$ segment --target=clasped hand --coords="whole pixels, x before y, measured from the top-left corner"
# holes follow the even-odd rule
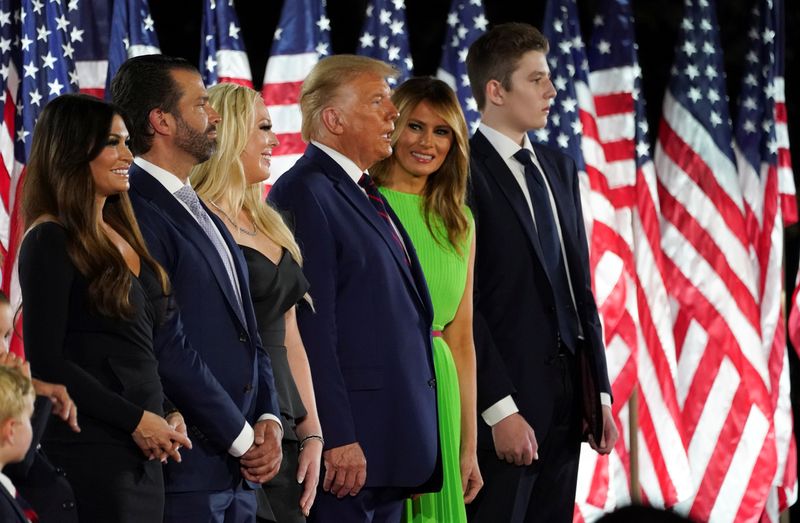
[[[282,459],[282,448],[281,444],[282,432],[280,424],[270,419],[257,422],[254,426],[254,442],[250,449],[240,458],[242,476],[247,480],[259,483],[267,482],[275,476],[279,471]]]
[[[132,434],[132,438],[148,459],[157,459],[165,463],[169,457],[178,463],[182,460],[179,451],[180,447],[191,449],[192,444],[186,433],[186,426],[181,415],[177,413],[171,413],[168,420],[150,411],[144,411],[141,420]]]

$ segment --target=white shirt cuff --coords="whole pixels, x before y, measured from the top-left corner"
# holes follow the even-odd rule
[[[602,406],[612,407],[612,403],[610,394],[601,391],[600,396],[600,401]]]
[[[246,422],[238,437],[234,441],[228,451],[233,457],[240,457],[248,451],[253,444],[254,440],[254,432],[250,424]]]
[[[278,424],[281,429],[281,437],[283,436],[284,432],[284,431],[281,420],[276,416],[272,414],[266,413],[261,415],[258,419],[259,422],[265,420],[272,420],[278,423]]]
[[[254,442],[254,429],[245,421],[245,425],[239,435],[234,441],[228,451],[233,457],[240,457],[246,453],[252,446]],[[281,435],[283,435],[283,428],[282,423],[279,418],[272,414],[267,413],[262,415],[258,419],[259,422],[265,420],[272,420],[278,423],[278,424],[281,429]]]
[[[505,418],[520,411],[510,395],[503,398],[482,412],[481,415],[483,419],[489,426],[493,426]]]

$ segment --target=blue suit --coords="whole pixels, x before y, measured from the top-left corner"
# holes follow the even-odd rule
[[[431,341],[432,308],[425,281],[411,242],[391,208],[386,207],[408,250],[411,264],[362,190],[333,159],[315,145],[309,145],[303,157],[275,183],[268,198],[294,221],[296,238],[304,254],[304,268],[316,312],[299,309],[298,322],[310,363],[326,449],[359,442],[367,459],[366,488],[435,489],[441,484],[435,388]]]
[[[168,273],[174,298],[180,308],[184,334],[217,382],[217,386],[195,383],[186,377],[180,362],[160,359],[159,368],[166,395],[184,415],[193,444],[193,450],[182,452],[182,463],[170,463],[164,468],[166,493],[216,491],[234,488],[241,483],[240,464],[227,452],[235,438],[241,433],[246,421],[253,425],[262,414],[279,414],[269,358],[260,341],[248,288],[246,265],[239,250],[225,227],[213,213],[208,213],[222,235],[233,257],[243,303],[243,317],[223,262],[208,237],[193,217],[159,181],[135,164],[130,169],[131,189],[129,193],[136,217],[150,252]],[[179,339],[179,326],[171,324],[157,331],[157,343],[165,344],[164,336]]]

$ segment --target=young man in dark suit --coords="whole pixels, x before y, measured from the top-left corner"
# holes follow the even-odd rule
[[[202,79],[196,68],[183,59],[148,54],[125,61],[110,86],[114,103],[121,109],[130,126],[131,150],[136,156],[130,172],[130,200],[151,255],[165,268],[182,318],[182,333],[158,331],[156,336],[173,336],[178,344],[185,337],[209,370],[199,378],[191,378],[184,364],[159,359],[159,370],[167,397],[183,412],[194,449],[182,454],[182,462],[165,465],[165,522],[255,522],[256,502],[252,488],[276,475],[280,465],[282,429],[269,359],[259,337],[248,287],[245,260],[223,223],[201,203],[187,181],[191,167],[208,159],[216,147],[216,126],[221,118],[210,106]]]
[[[475,334],[478,366],[479,460],[485,487],[467,510],[472,522],[568,522],[572,520],[580,444],[585,434],[597,453],[609,453],[618,436],[611,414],[611,400],[600,323],[591,287],[586,236],[582,219],[577,170],[574,161],[560,152],[530,142],[527,131],[545,127],[550,106],[556,96],[547,61],[548,42],[538,30],[524,23],[499,24],[471,45],[466,63],[473,93],[483,121],[471,141],[471,181],[470,204],[476,219]]]
[[[309,522],[396,522],[400,517],[403,499],[413,492],[440,489],[441,475],[431,341],[432,308],[422,272],[411,243],[398,220],[365,172],[370,166],[391,154],[391,136],[398,113],[391,100],[387,78],[396,74],[388,64],[365,57],[338,54],[320,61],[303,83],[301,98],[303,139],[310,142],[302,158],[274,184],[268,197],[277,207],[289,213],[295,225],[295,235],[303,251],[304,272],[309,281],[316,311],[298,310],[298,322],[310,363],[319,413],[325,439],[324,476]]]

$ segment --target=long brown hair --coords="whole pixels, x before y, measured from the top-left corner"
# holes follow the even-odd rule
[[[464,211],[468,175],[469,155],[468,133],[464,116],[455,94],[447,84],[440,80],[429,77],[419,77],[409,79],[398,87],[392,96],[392,100],[398,109],[399,114],[392,137],[392,146],[396,144],[401,134],[406,128],[411,112],[424,100],[434,112],[446,122],[453,132],[454,140],[440,169],[428,177],[422,193],[424,214],[427,226],[436,241],[440,240],[431,225],[431,214],[440,217],[450,243],[460,254],[470,225]],[[394,154],[368,169],[377,185],[385,185],[396,160]]]
[[[97,203],[90,165],[107,144],[113,117],[120,114],[114,107],[98,99],[83,94],[66,94],[52,100],[42,111],[34,131],[29,160],[22,190],[22,214],[26,229],[43,216],[52,215],[66,231],[68,256],[81,274],[87,278],[90,301],[101,314],[114,317],[130,318],[134,312],[128,296],[132,283],[131,273],[121,253],[101,230],[97,220]],[[102,211],[104,220],[129,243],[142,260],[154,269],[160,280],[163,292],[168,293],[168,279],[163,269],[148,253],[126,192],[108,197]]]

